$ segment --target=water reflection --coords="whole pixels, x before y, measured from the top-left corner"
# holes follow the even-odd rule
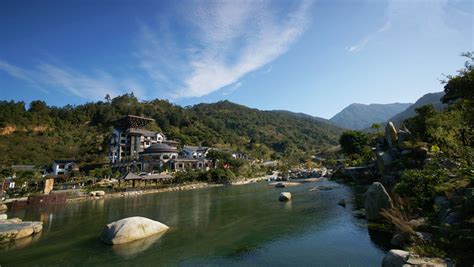
[[[26,247],[33,243],[39,241],[43,232],[39,232],[39,233],[26,237],[12,241],[8,243],[2,244],[0,245],[0,249],[5,250],[3,251],[8,251],[25,248]]]
[[[366,229],[356,226],[357,221],[348,210],[352,209],[352,204],[349,200],[346,210],[336,204],[341,199],[352,199],[353,193],[351,188],[341,186],[329,191],[309,191],[316,183],[309,183],[304,185],[286,188],[292,195],[292,201],[282,203],[277,200],[281,190],[263,184],[173,192],[73,203],[61,206],[19,212],[17,217],[30,220],[42,220],[44,224],[43,236],[38,242],[14,253],[2,252],[2,263],[8,263],[12,265],[27,265],[33,261],[37,265],[113,265],[117,264],[138,265],[178,265],[183,263],[207,265],[217,258],[222,259],[225,264],[229,260],[244,263],[258,256],[260,264],[267,265],[273,261],[276,265],[288,262],[289,258],[295,263],[339,263],[341,256],[361,267],[365,263],[380,262],[380,253],[371,243]],[[172,228],[163,235],[155,236],[128,244],[110,247],[97,241],[105,224],[130,216],[141,216],[160,221]],[[317,185],[335,186],[332,182],[322,182]]]
[[[156,234],[149,237],[131,242],[124,244],[116,245],[112,246],[113,251],[118,255],[126,259],[132,258],[145,251],[148,249],[156,242],[165,234],[165,232],[161,232],[161,233]]]

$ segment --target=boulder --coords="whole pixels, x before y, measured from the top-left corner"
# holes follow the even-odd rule
[[[406,141],[409,141],[412,137],[412,135],[410,131],[406,130],[399,130],[398,133],[398,143],[400,144]]]
[[[279,197],[279,201],[290,201],[292,196],[291,197],[291,193],[289,192],[283,192],[281,193],[280,193]]]
[[[0,204],[0,211],[2,212],[6,212],[8,208],[6,204]]]
[[[409,225],[414,229],[419,229],[424,227],[428,224],[426,224],[426,220],[424,218],[420,218],[418,219],[413,219],[408,222]]]
[[[341,199],[338,203],[338,205],[343,206],[341,207],[346,207],[346,204],[345,199]]]
[[[382,184],[378,182],[374,182],[369,188],[365,194],[364,193],[365,199],[365,207],[366,215],[368,220],[377,220],[381,219],[380,212],[384,209],[388,209],[393,208],[393,203],[391,198],[387,192]]]
[[[403,248],[406,244],[408,240],[406,236],[407,235],[402,234],[398,233],[400,234],[395,234],[392,238],[390,242],[390,244],[398,248]]]
[[[30,236],[37,233],[41,232],[43,227],[41,222],[21,222],[15,223],[13,222],[9,223],[5,223],[1,222],[0,225],[0,243],[5,242],[9,242],[18,239]]]
[[[284,183],[280,182],[276,184],[275,187],[276,188],[285,188],[286,186]]]
[[[391,121],[389,121],[386,126],[385,129],[385,137],[390,147],[392,147],[397,144],[398,138],[398,134],[396,129],[394,125]]]
[[[7,214],[0,214],[0,221],[5,220],[9,219],[8,218]]]
[[[17,218],[11,218],[9,219],[8,219],[1,221],[1,224],[10,224],[21,223],[22,221],[21,219]]]
[[[445,260],[438,258],[431,258],[421,257],[415,254],[411,253],[407,251],[393,249],[388,252],[383,259],[382,263],[382,267],[393,267],[416,266],[422,266],[439,267],[443,267],[448,266],[449,259]]]
[[[456,211],[448,214],[443,220],[443,224],[447,224],[451,225],[458,224],[461,222],[462,218],[462,213],[458,211]]]
[[[90,194],[90,196],[95,197],[103,197],[105,196],[105,192],[103,191],[91,191]]]
[[[136,216],[123,219],[111,223],[106,226],[103,231],[101,236],[101,240],[106,243],[112,245],[127,243],[144,238],[163,232],[169,229],[169,227],[161,223],[147,218],[141,217]]]
[[[406,251],[400,250],[390,250],[385,256],[382,261],[382,267],[402,267],[407,261],[410,255],[410,253]]]
[[[393,158],[390,154],[390,153],[379,151],[381,152],[376,153],[377,163],[379,169],[381,174],[385,173],[393,163]]]

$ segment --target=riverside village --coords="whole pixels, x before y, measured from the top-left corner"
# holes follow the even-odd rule
[[[470,0],[404,0],[276,1],[270,0],[180,1],[62,1],[4,0],[0,2],[0,218],[0,267],[15,266],[374,266],[391,267],[422,266],[445,267],[474,267],[474,67],[473,34],[474,8]]]

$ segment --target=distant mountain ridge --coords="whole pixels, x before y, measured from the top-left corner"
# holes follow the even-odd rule
[[[393,116],[407,109],[413,103],[402,103],[380,104],[368,104],[370,105],[362,104],[355,103],[348,106],[329,120],[331,122],[337,126],[344,128],[356,130],[364,129],[370,127],[373,123],[377,123],[381,122],[386,121]]]
[[[405,120],[416,115],[416,109],[425,105],[432,104],[435,108],[436,110],[440,110],[444,108],[445,104],[442,103],[440,99],[444,96],[444,92],[439,92],[435,93],[429,93],[424,95],[420,98],[413,104],[403,111],[393,116],[389,119],[386,121],[391,121],[397,125],[400,125]]]

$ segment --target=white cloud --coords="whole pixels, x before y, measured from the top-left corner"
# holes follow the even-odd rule
[[[385,24],[373,32],[368,34],[355,44],[345,48],[348,52],[353,53],[358,52],[365,48],[370,42],[376,38],[380,38],[379,35],[393,29],[401,33],[405,36],[412,36],[417,38],[448,35],[452,35],[464,28],[470,22],[472,22],[472,15],[469,11],[465,12],[461,11],[457,6],[461,1],[435,0],[425,1],[387,0],[388,4],[385,10]]]
[[[239,88],[242,86],[242,82],[238,82],[236,83],[231,85],[226,88],[228,89],[221,94],[223,95],[229,95],[234,92]]]
[[[135,61],[130,62],[130,67],[142,71],[124,75],[112,75],[113,71],[82,71],[51,59],[25,69],[0,60],[0,70],[10,75],[42,90],[61,91],[88,100],[102,100],[106,93],[113,96],[132,91],[141,98],[165,97],[169,98],[190,97],[200,97],[230,86],[234,92],[241,85],[239,81],[243,76],[261,68],[284,54],[306,29],[309,23],[312,0],[308,0],[281,2],[276,5],[268,0],[214,1],[195,1],[191,2],[172,16],[159,15],[156,25],[141,23],[138,36],[135,40],[136,50],[132,51]],[[142,89],[142,85],[148,85],[146,91]],[[264,73],[272,71],[270,66]]]
[[[136,54],[140,60],[140,65],[157,84],[174,85],[170,94],[174,97],[201,97],[232,84],[236,83],[245,75],[260,68],[284,54],[306,29],[309,21],[309,11],[312,1],[302,1],[290,10],[278,10],[268,1],[232,1],[214,2],[207,1],[203,2],[195,2],[193,6],[187,8],[186,18],[187,28],[195,31],[191,38],[190,45],[184,47],[176,45],[171,34],[162,26],[155,32],[151,31],[149,26],[143,28],[140,45],[140,51]],[[178,80],[169,81],[170,76],[179,77]]]
[[[57,91],[64,91],[78,97],[88,100],[102,100],[107,93],[113,97],[133,90],[140,98],[142,90],[138,84],[130,80],[119,81],[107,72],[98,71],[92,75],[88,75],[66,67],[45,63],[41,64],[30,70],[15,66],[5,61],[0,60],[0,70],[4,71],[13,77],[26,81],[37,88],[39,88],[46,92],[43,88],[53,88]],[[123,88],[121,91],[119,88]]]
[[[379,34],[387,31],[391,29],[392,24],[389,20],[385,22],[386,23],[374,32],[369,34],[362,39],[357,43],[347,48],[347,51],[353,53],[358,52],[364,48],[367,44]]]
[[[31,78],[32,74],[25,70],[19,67],[13,65],[5,61],[1,60],[0,61],[0,70],[4,71],[5,72],[11,76],[21,80],[23,80],[27,82],[31,85],[37,88],[46,93],[48,92],[48,91],[38,84],[35,80]]]

